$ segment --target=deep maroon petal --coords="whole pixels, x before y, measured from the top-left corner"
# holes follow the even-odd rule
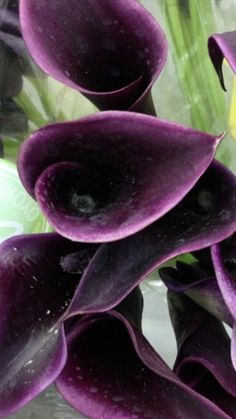
[[[231,417],[235,417],[236,407],[236,373],[233,368],[230,357],[230,339],[223,326],[218,320],[198,306],[185,296],[169,292],[168,297],[171,319],[175,331],[178,348],[178,353],[174,368],[179,377],[188,385],[206,397],[210,399]]]
[[[236,228],[236,177],[220,163],[215,161],[201,178],[189,194],[171,211],[159,220],[140,232],[126,239],[112,243],[108,243],[101,246],[96,255],[93,262],[85,273],[80,283],[71,309],[80,312],[97,311],[103,311],[114,306],[121,300],[149,273],[169,259],[181,254],[207,247],[224,239],[232,234]]]
[[[21,0],[20,7],[21,27],[26,44],[34,60],[45,72],[67,85],[78,90],[89,98],[101,109],[116,109],[139,108],[150,90],[153,83],[161,71],[165,63],[167,55],[167,42],[160,26],[141,4],[135,0],[92,0],[57,0],[56,5],[54,0],[41,0],[37,3],[33,0]]]
[[[226,303],[234,319],[236,320],[236,296],[235,269],[229,269],[229,268],[224,260],[222,252],[220,245],[212,246],[211,252],[216,276],[221,292]]]
[[[81,412],[95,419],[148,418],[152,419],[157,418],[164,419],[177,417],[184,419],[188,417],[197,419],[203,415],[207,418],[227,417],[212,404],[183,385],[149,344],[141,333],[122,316],[116,312],[111,312],[103,316],[86,316],[75,325],[68,336],[68,359],[64,369],[56,381],[59,390],[69,403]]]
[[[100,242],[117,240],[135,233],[159,218],[178,203],[193,186],[211,162],[220,139],[210,135],[152,117],[133,113],[119,112],[104,112],[76,121],[51,125],[37,131],[26,140],[22,147],[18,163],[19,172],[22,182],[31,195],[36,195],[42,210],[56,231],[67,238],[86,242]]]
[[[225,260],[225,255],[224,242],[220,245],[212,246],[211,252],[216,276],[218,283],[220,289],[225,302],[234,320],[234,325],[232,337],[231,350],[231,356],[234,367],[236,370],[236,341],[235,343],[236,336],[235,332],[236,310],[236,289],[235,280],[236,276],[235,263],[235,259],[230,263]],[[226,245],[227,248],[230,243],[231,245],[230,253],[231,258],[236,255],[236,250],[235,235]]]
[[[222,68],[223,60],[225,57],[235,74],[236,72],[236,30],[231,32],[227,32],[220,34],[214,34],[209,38],[208,42],[208,46],[209,54],[214,66],[219,78],[222,88],[226,90],[224,82]]]
[[[233,325],[233,319],[226,305],[215,277],[213,271],[208,272],[201,268],[199,264],[189,265],[177,261],[176,268],[161,268],[158,273],[168,289],[180,294],[184,293],[195,302],[220,320],[231,326]]]
[[[73,243],[55,234],[43,234],[41,235],[18,236],[5,241],[0,247],[0,344],[1,350],[0,361],[1,374],[0,379],[0,417],[4,417],[15,411],[40,392],[53,381],[63,368],[66,358],[66,346],[61,318],[67,309],[82,272],[75,275],[67,272],[63,263],[64,258],[76,251],[78,267],[83,263],[85,257],[94,253],[95,245],[82,245],[78,243]]]

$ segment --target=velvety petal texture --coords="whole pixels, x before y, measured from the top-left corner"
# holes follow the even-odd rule
[[[0,345],[1,349],[0,360],[1,375],[0,380],[0,417],[5,417],[17,410],[53,382],[64,366],[66,359],[67,351],[62,321],[84,268],[84,264],[91,259],[97,247],[93,245],[85,245],[78,243],[73,243],[53,233],[38,235],[18,236],[5,241],[0,247]],[[70,254],[77,254],[77,275],[71,272]]]
[[[207,247],[230,236],[236,229],[236,176],[220,163],[215,161],[200,179],[194,187],[177,206],[159,220],[140,232],[123,240],[112,243],[103,244],[95,255],[93,262],[86,271],[77,290],[72,306],[75,310],[86,311],[103,311],[114,306],[120,301],[143,279],[153,270],[169,259],[181,254]]]
[[[116,311],[111,311],[104,315],[96,316],[85,316],[74,324],[67,337],[68,349],[68,358],[64,369],[56,381],[58,389],[68,402],[79,411],[91,418],[98,419],[117,419],[146,418],[155,419],[180,418],[185,419],[189,417],[197,419],[201,416],[208,419],[223,418],[229,418],[209,401],[203,398],[181,383],[169,368],[153,349],[138,329],[122,315]]]
[[[236,252],[236,239],[235,234],[227,245],[231,244],[230,254],[231,252],[231,261],[225,260],[225,254],[224,243],[213,246],[211,252],[216,276],[220,290],[227,306],[233,318],[234,322],[232,338],[231,351],[231,356],[234,367],[236,370],[236,337],[235,332],[236,324],[235,326],[236,318],[236,288],[235,284],[236,272],[236,266],[235,262]]]
[[[236,418],[236,373],[232,365],[230,357],[230,339],[222,324],[214,317],[201,308],[185,296],[169,292],[168,297],[171,318],[175,333],[178,347],[178,353],[174,368],[174,370],[185,383],[198,392],[211,400],[232,418]]]
[[[102,110],[115,109],[121,109],[125,110],[129,108],[140,110],[154,81],[160,73],[166,61],[167,55],[167,43],[163,31],[155,20],[139,2],[135,0],[68,0],[57,0],[56,5],[54,0],[41,0],[37,2],[33,0],[20,0],[20,14],[23,37],[32,56],[41,69],[61,82],[82,92]]]
[[[232,32],[227,32],[220,34],[214,34],[209,38],[208,43],[208,48],[210,57],[217,73],[219,78],[219,80],[223,89],[226,90],[224,82],[223,74],[222,69],[223,60],[225,57],[228,62],[234,73],[236,73],[236,31],[230,31]]]
[[[207,270],[198,263],[194,263],[193,265],[189,265],[182,262],[176,262],[176,268],[168,267],[159,269],[159,275],[167,287],[167,288],[176,293],[186,295],[214,316],[232,327],[234,321],[230,312],[226,305],[214,274],[213,270]]]
[[[178,203],[193,186],[212,161],[214,153],[220,139],[204,133],[149,116],[116,111],[97,114],[75,121],[47,126],[33,133],[23,144],[18,162],[19,174],[24,185],[30,194],[36,198],[45,216],[57,232],[70,239],[85,242],[101,242],[117,240],[130,235],[142,229],[163,215]]]
[[[216,277],[223,296],[226,303],[235,320],[236,318],[236,311],[235,302],[236,294],[235,273],[236,264],[234,259],[231,264],[227,264],[224,259],[220,245],[212,246],[212,258],[215,270]],[[236,246],[235,248],[235,257],[236,255]]]

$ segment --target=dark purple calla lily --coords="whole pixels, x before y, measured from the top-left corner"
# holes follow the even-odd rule
[[[178,262],[176,268],[163,268],[159,271],[162,279],[168,288],[173,291],[180,294],[184,293],[194,301],[210,313],[233,328],[233,333],[231,343],[231,356],[234,367],[236,367],[235,316],[235,305],[236,297],[234,288],[235,276],[236,237],[235,234],[227,240],[220,243],[220,245],[212,246],[212,260],[209,248],[194,254],[200,260],[191,266]]]
[[[53,382],[64,366],[67,354],[63,323],[62,322],[81,275],[98,246],[71,242],[53,233],[40,235],[18,236],[5,241],[0,247],[0,345],[1,349],[0,362],[1,375],[0,380],[0,417],[5,417],[17,410]]]
[[[231,356],[234,367],[236,370],[236,285],[235,287],[236,267],[235,261],[236,253],[236,243],[235,236],[233,236],[232,240],[227,243],[228,246],[231,245],[230,254],[231,252],[231,262],[225,260],[224,252],[225,253],[224,247],[224,243],[218,245],[212,246],[211,253],[216,276],[218,284],[227,307],[231,314],[234,320],[232,340],[231,349]]]
[[[121,300],[143,279],[156,268],[166,261],[178,255],[207,247],[230,236],[236,230],[236,176],[220,163],[215,161],[200,179],[191,191],[178,205],[162,218],[137,234],[117,242],[103,244],[95,255],[93,262],[86,271],[77,290],[71,309],[80,312],[94,312],[103,311],[113,307]]]
[[[117,240],[135,233],[159,218],[176,205],[193,186],[212,161],[214,153],[220,139],[213,136],[149,116],[123,112],[104,112],[75,121],[50,125],[35,132],[23,144],[18,162],[19,174],[24,185],[30,194],[37,199],[43,212],[56,231],[67,238],[84,242],[100,242]]]
[[[68,351],[68,357],[65,367],[56,381],[58,389],[68,402],[78,410],[89,417],[96,419],[147,418],[157,418],[164,419],[177,417],[184,419],[188,417],[197,419],[203,415],[204,418],[229,418],[225,414],[209,401],[201,397],[190,389],[182,384],[165,363],[158,355],[143,336],[139,329],[122,314],[116,311],[111,311],[104,315],[85,316],[73,325],[67,337]]]
[[[17,134],[26,131],[28,124],[26,116],[22,110],[17,106],[13,100],[13,98],[19,94],[22,88],[23,81],[22,80],[23,64],[22,57],[25,56],[25,49],[24,42],[21,36],[19,21],[17,10],[18,6],[17,3],[12,1],[6,5],[5,2],[0,6],[0,132],[9,135],[17,136]]]
[[[176,262],[176,268],[169,267],[160,269],[159,274],[161,278],[167,287],[167,288],[176,293],[186,295],[210,313],[221,321],[223,321],[227,324],[232,327],[234,320],[227,307],[223,298],[214,273],[212,269],[208,270],[199,263],[195,263],[191,265],[186,264],[182,262]]]
[[[223,59],[226,58],[228,62],[234,73],[236,73],[236,31],[230,31],[232,32],[227,32],[220,34],[214,34],[209,38],[208,42],[208,46],[209,54],[218,76],[222,87],[226,92],[223,75],[222,69]]]
[[[225,330],[221,322],[194,303],[188,297],[170,292],[168,292],[168,299],[171,318],[176,337],[178,349],[178,355],[174,366],[174,370],[183,381],[189,386],[198,392],[211,400],[232,418],[236,418],[236,373],[232,365],[230,357],[230,339]]]
[[[41,0],[37,3],[33,0],[20,0],[20,16],[23,35],[26,44],[33,58],[41,69],[61,82],[83,93],[102,110],[117,109],[125,109],[139,110],[145,108],[144,103],[156,78],[160,73],[166,61],[167,53],[167,43],[162,30],[156,21],[137,0],[92,0],[57,0],[56,5],[54,0]]]

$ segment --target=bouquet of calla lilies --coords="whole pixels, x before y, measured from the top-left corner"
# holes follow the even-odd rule
[[[236,176],[224,161],[216,158],[216,149],[226,143],[225,132],[216,133],[170,121],[159,116],[158,107],[163,102],[160,94],[157,104],[152,95],[153,83],[168,66],[167,55],[169,43],[160,24],[138,0],[21,0],[8,2],[0,8],[0,60],[1,153],[6,159],[15,152],[18,172],[22,185],[38,206],[50,227],[50,232],[14,235],[0,244],[0,418],[7,417],[18,411],[54,382],[57,390],[74,409],[92,419],[219,419],[236,418]],[[142,332],[143,297],[140,283],[158,268],[161,279],[166,286],[170,319],[177,341],[176,361],[172,370],[151,345]],[[214,81],[221,96],[221,85],[226,91],[222,67],[225,58],[232,72],[236,74],[236,31],[211,35],[208,41],[209,65],[216,70],[220,82]],[[92,114],[69,119],[65,105],[56,115],[55,110],[62,95],[50,94],[50,87],[45,87],[45,80],[77,98],[84,95],[91,103]],[[178,11],[190,18],[191,1],[175,0]],[[192,65],[193,78],[199,69]],[[178,41],[172,26],[172,40]]]

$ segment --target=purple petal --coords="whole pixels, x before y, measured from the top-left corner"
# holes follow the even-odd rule
[[[227,32],[220,34],[214,34],[209,38],[208,42],[208,46],[209,54],[214,66],[219,78],[222,88],[226,91],[223,77],[222,66],[224,57],[225,57],[232,69],[235,74],[236,72],[236,30],[231,32]]]
[[[9,239],[0,245],[0,344],[1,348],[0,363],[1,374],[0,383],[0,417],[5,417],[18,409],[49,385],[57,377],[64,365],[67,352],[62,321],[62,317],[67,309],[81,275],[70,274],[64,269],[63,260],[69,254],[76,251],[78,255],[78,266],[80,259],[82,264],[86,253],[92,255],[94,251],[94,245],[86,245],[87,253],[85,246],[78,243],[73,243],[55,234],[20,236]]]
[[[153,270],[169,259],[181,254],[203,248],[220,241],[231,235],[236,228],[236,177],[223,165],[215,161],[201,178],[189,194],[171,211],[159,220],[139,233],[120,241],[102,245],[93,260],[93,264],[87,269],[80,283],[72,305],[72,311],[78,312],[103,311],[115,306],[121,300],[143,279]]]
[[[140,107],[155,80],[160,73],[166,61],[167,55],[167,43],[161,27],[139,2],[132,0],[102,0],[95,0],[91,1],[83,0],[57,0],[56,5],[54,0],[41,0],[37,2],[33,0],[21,0],[20,7],[21,27],[26,44],[33,58],[41,69],[61,82],[83,93],[101,109],[123,109]]]
[[[228,417],[210,402],[193,392],[182,384],[149,344],[141,333],[117,312],[111,312],[103,316],[86,316],[75,324],[68,337],[68,358],[64,369],[56,381],[59,390],[68,402],[82,413],[95,419],[126,418],[173,418],[178,417],[183,419],[189,417],[196,419],[203,415],[209,419]]]
[[[31,195],[36,195],[42,210],[56,231],[68,238],[85,242],[100,242],[117,240],[135,233],[159,218],[178,203],[193,186],[211,162],[220,139],[210,135],[152,117],[133,113],[119,112],[104,112],[76,121],[51,125],[37,131],[23,144],[18,163],[19,172],[22,182]]]
[[[160,276],[167,288],[179,294],[185,293],[191,299],[220,320],[231,326],[233,325],[233,319],[225,303],[213,272],[207,272],[200,268],[199,264],[189,265],[177,261],[176,268],[178,269],[170,268],[161,268],[159,271]]]
[[[215,318],[199,307],[186,297],[169,292],[168,298],[171,318],[176,335],[178,347],[178,353],[174,369],[183,381],[201,394],[210,399],[231,417],[235,417],[236,405],[236,373],[233,368],[230,357],[230,340],[222,324]]]
[[[236,319],[236,287],[235,274],[235,270],[229,268],[224,260],[223,256],[223,252],[219,244],[214,246],[213,245],[211,251],[212,259],[218,284],[225,302],[231,313],[235,321]]]
[[[236,369],[236,323],[234,323],[233,328],[232,336],[231,341],[231,357],[232,363],[234,367],[235,371]]]
[[[236,335],[235,331],[236,311],[236,296],[235,273],[235,260],[230,264],[225,260],[225,256],[226,250],[224,249],[225,243],[222,243],[222,245],[218,245],[212,246],[211,253],[216,276],[218,283],[220,289],[225,302],[234,320],[234,324],[232,337],[231,348],[231,356],[234,367],[236,370]],[[226,249],[231,243],[230,256],[231,257],[236,255],[236,247],[235,234],[230,241],[226,245]]]

